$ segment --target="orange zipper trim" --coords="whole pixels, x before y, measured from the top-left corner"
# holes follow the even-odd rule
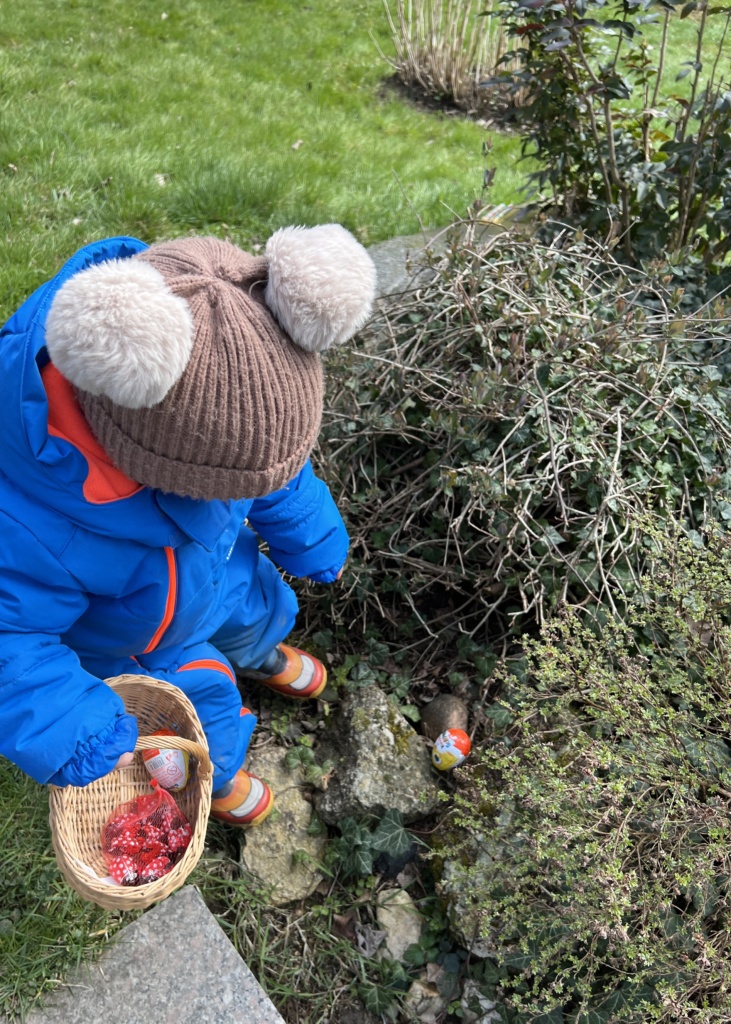
[[[150,642],[143,652],[145,654],[152,652],[158,645],[163,635],[171,623],[174,613],[177,594],[177,574],[173,548],[165,547],[164,551],[166,556],[169,578],[168,591],[163,619],[157,629]]]
[[[193,661],[184,665],[177,669],[178,672],[199,669],[209,669],[224,673],[229,676],[232,682],[236,685],[236,677],[230,668],[226,665],[212,659],[200,659],[202,660]]]

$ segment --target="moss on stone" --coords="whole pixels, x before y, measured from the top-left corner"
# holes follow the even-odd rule
[[[371,726],[372,718],[364,708],[359,707],[354,710],[351,721],[353,730],[358,733],[366,731]]]
[[[399,755],[404,755],[408,753],[413,732],[400,718],[397,711],[393,705],[389,703],[388,716],[388,728],[394,738],[396,749]]]

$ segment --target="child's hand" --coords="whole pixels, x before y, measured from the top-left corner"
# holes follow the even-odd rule
[[[320,572],[313,572],[307,577],[315,583],[327,584],[331,584],[340,580],[343,574],[344,566],[334,575],[332,569]]]
[[[121,755],[118,761],[113,770],[125,767],[129,765],[133,762],[134,758],[134,752],[129,752]]]

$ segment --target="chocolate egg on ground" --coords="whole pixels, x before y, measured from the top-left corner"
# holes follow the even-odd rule
[[[462,763],[470,753],[471,747],[471,741],[465,730],[456,728],[446,730],[437,737],[432,753],[432,763],[438,769],[443,771],[456,767]]]

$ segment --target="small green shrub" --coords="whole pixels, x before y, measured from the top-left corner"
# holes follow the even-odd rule
[[[660,517],[681,517],[688,529],[698,531],[709,518],[731,516],[731,506],[713,497],[731,490],[731,398],[722,350],[725,327],[718,307],[682,320],[675,313],[679,292],[655,292],[656,312],[646,308],[648,280],[640,276],[634,283],[594,245],[565,231],[560,245],[546,246],[505,233],[482,244],[456,233],[448,250],[434,262],[432,281],[391,305],[352,352],[333,357],[329,369],[330,394],[320,461],[348,521],[354,543],[342,585],[305,602],[310,629],[335,623],[402,648],[438,649],[439,658],[485,660],[485,644],[502,635],[520,635],[563,604],[581,606],[595,618],[621,609],[633,593],[650,553],[634,523],[637,512],[651,503]]]
[[[700,548],[676,529],[664,537],[661,526],[648,530],[663,557],[629,623],[611,620],[597,637],[573,613],[550,622],[539,640],[526,642],[527,670],[523,681],[504,674],[502,694],[488,717],[492,727],[477,766],[461,769],[462,787],[455,797],[456,820],[464,831],[463,865],[449,884],[471,914],[494,967],[493,978],[505,1002],[504,1020],[599,1024],[660,1021],[674,1024],[722,1022],[731,1018],[731,963],[727,955],[731,920],[731,690],[731,546],[721,535],[711,534]]]
[[[706,0],[637,0],[629,3],[590,0],[507,0],[495,15],[518,45],[504,60],[521,62],[485,84],[509,83],[529,97],[519,111],[524,135],[523,152],[538,161],[539,168],[530,176],[539,193],[545,192],[558,214],[622,250],[625,260],[642,263],[682,251],[695,262],[693,271],[713,292],[728,284],[731,277],[726,258],[731,246],[731,83],[723,57],[730,15],[728,7],[710,5]],[[671,44],[677,33],[685,38],[682,64],[672,67]],[[658,27],[655,47],[646,36],[654,22]],[[695,23],[695,40],[684,29]]]

